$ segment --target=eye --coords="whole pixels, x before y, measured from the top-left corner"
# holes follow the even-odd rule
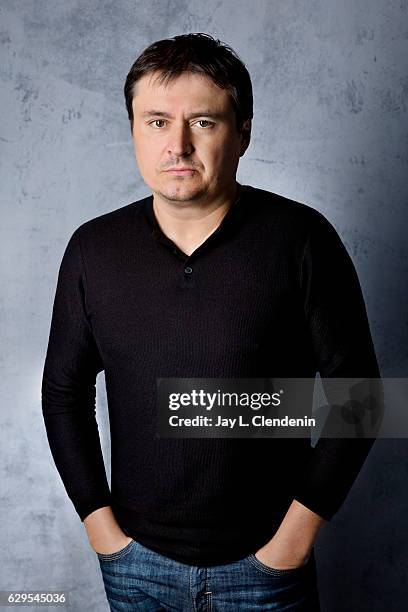
[[[149,125],[156,124],[162,122],[160,123],[164,124],[164,120],[162,119],[156,119],[149,123]],[[162,125],[158,126],[159,125],[155,125],[154,127],[158,128],[158,129],[162,127]]]
[[[203,123],[208,125],[201,125],[200,127],[206,128],[210,128],[213,127],[214,123],[208,120],[200,120],[196,123],[202,124]]]

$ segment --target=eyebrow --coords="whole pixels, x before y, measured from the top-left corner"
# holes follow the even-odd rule
[[[226,112],[220,112],[207,109],[203,109],[205,110],[196,111],[188,115],[187,118],[190,119],[202,116],[210,117],[216,119],[222,119],[226,118]],[[160,110],[150,109],[152,110],[147,110],[141,113],[141,117],[150,117],[154,116],[157,117],[174,118],[171,114]]]

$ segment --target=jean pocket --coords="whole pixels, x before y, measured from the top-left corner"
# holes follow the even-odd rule
[[[293,568],[286,569],[282,569],[274,568],[263,563],[256,557],[254,553],[249,554],[245,560],[249,563],[255,568],[259,571],[272,576],[297,576],[303,574],[307,566],[309,561],[305,564],[301,566]]]
[[[113,561],[124,557],[129,554],[136,543],[136,542],[133,538],[128,544],[119,550],[112,553],[108,553],[106,554],[95,551],[100,561]]]

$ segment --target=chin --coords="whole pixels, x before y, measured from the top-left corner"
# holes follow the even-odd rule
[[[158,189],[157,192],[160,197],[169,201],[177,201],[179,202],[192,201],[200,199],[207,194],[207,187],[195,188],[191,188],[180,186],[181,187],[176,187],[164,189]]]

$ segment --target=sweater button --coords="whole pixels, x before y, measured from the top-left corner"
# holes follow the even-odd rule
[[[191,267],[187,266],[184,270],[186,274],[191,274],[193,270],[192,269]]]

